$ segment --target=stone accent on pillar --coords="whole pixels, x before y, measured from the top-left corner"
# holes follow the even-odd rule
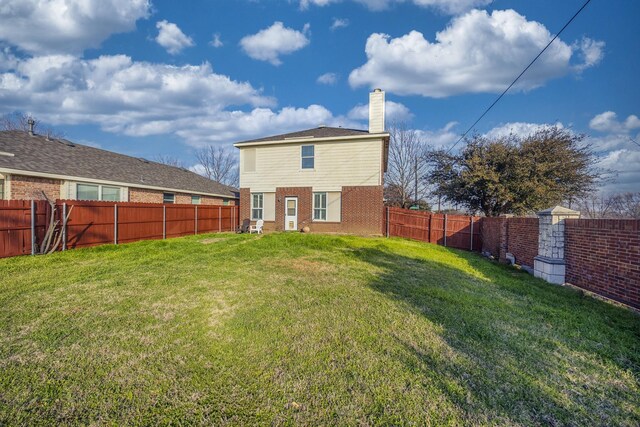
[[[580,212],[565,208],[557,205],[556,207],[544,210],[537,213],[539,221],[538,255],[534,259],[534,276],[541,278],[550,283],[563,285],[565,282],[565,230],[564,220],[570,218],[580,218]]]

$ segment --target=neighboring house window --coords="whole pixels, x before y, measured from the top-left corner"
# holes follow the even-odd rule
[[[251,198],[251,212],[252,220],[256,220],[263,219],[263,193],[252,193]]]
[[[94,184],[78,183],[76,189],[76,200],[91,200],[114,201],[121,201],[121,188]]]
[[[121,200],[120,195],[120,188],[116,187],[114,187],[102,186],[102,193],[101,200],[108,201],[119,201]]]
[[[223,205],[226,206],[228,206],[230,204],[228,199],[224,199],[223,201]]]
[[[314,198],[313,203],[313,219],[315,220],[326,221],[327,217],[327,192],[320,192],[318,193],[313,193]]]
[[[314,145],[303,145],[301,148],[301,165],[302,169],[314,169]]]
[[[174,204],[175,202],[175,194],[171,193],[163,193],[163,203],[166,204]]]
[[[4,198],[4,185],[5,181],[4,179],[0,179],[0,200],[3,200]]]
[[[81,184],[77,184],[77,189],[76,198],[79,200],[100,200],[100,190],[99,185],[87,184]]]
[[[191,198],[191,203],[194,204],[198,205],[201,204],[201,196],[199,195],[192,195]]]

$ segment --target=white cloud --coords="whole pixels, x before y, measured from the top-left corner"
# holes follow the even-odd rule
[[[627,133],[635,129],[640,128],[640,119],[635,115],[631,115],[623,122],[617,121],[617,114],[612,111],[607,111],[595,116],[589,123],[589,128],[602,132]]]
[[[317,79],[317,83],[327,85],[334,85],[336,84],[338,79],[338,75],[335,73],[328,72],[319,76]]]
[[[0,67],[0,114],[16,111],[28,111],[50,125],[93,124],[108,132],[133,136],[178,135],[189,145],[198,146],[213,143],[224,143],[318,126],[323,123],[330,126],[359,127],[360,123],[347,117],[335,116],[323,106],[315,105],[300,108],[288,107],[274,109],[275,101],[263,95],[248,83],[235,81],[226,76],[214,73],[210,64],[177,66],[134,61],[126,55],[104,56],[90,60],[80,59],[71,55],[53,55],[20,60],[10,69]]]
[[[388,125],[394,122],[406,122],[411,120],[414,116],[408,108],[403,104],[391,101],[385,101],[385,120]],[[347,115],[348,118],[355,120],[369,120],[369,104],[360,104],[351,109]]]
[[[476,7],[481,7],[490,4],[493,0],[352,0],[357,3],[361,4],[370,10],[375,11],[379,11],[386,10],[394,4],[402,3],[409,1],[418,6],[426,8],[433,8],[443,13],[450,14],[458,14]],[[341,2],[343,0],[300,0],[300,7],[305,10],[312,5],[322,7],[335,3]]]
[[[71,53],[78,54],[87,48],[96,47],[112,34],[134,30],[136,21],[149,15],[151,5],[149,0],[3,0],[0,6],[0,39],[27,52],[34,53]]]
[[[241,39],[240,44],[245,53],[252,58],[258,60],[267,61],[276,66],[281,64],[280,56],[292,53],[303,48],[309,44],[309,40],[305,34],[309,28],[309,24],[306,24],[302,32],[289,28],[284,27],[282,22],[277,21],[271,26],[262,30],[255,34],[246,36]]]
[[[344,28],[349,26],[349,20],[345,18],[333,18],[333,20],[332,24],[330,28],[332,31],[336,30],[340,28]]]
[[[581,71],[585,69],[598,64],[602,59],[604,55],[604,51],[605,43],[601,41],[596,41],[586,37],[585,37],[578,43],[574,43],[573,48],[579,53],[583,60],[584,61],[576,66],[576,70]]]
[[[453,130],[458,124],[457,122],[453,121],[448,123],[442,128],[434,130],[419,130],[417,131],[420,138],[426,141],[432,148],[437,149],[448,148],[453,145],[460,135]]]
[[[163,20],[156,23],[156,28],[160,31],[155,39],[157,43],[167,50],[167,52],[173,55],[177,54],[187,47],[195,45],[192,39],[184,34],[181,30],[175,23],[171,23],[165,20]]]
[[[511,135],[516,135],[525,137],[533,134],[550,126],[549,124],[544,124],[521,122],[512,122],[510,123],[506,123],[499,126],[495,127],[486,133],[485,136],[489,138],[498,138],[507,137]],[[558,122],[553,125],[561,129],[565,126],[560,122]]]
[[[221,40],[220,35],[221,34],[218,33],[214,34],[212,40],[208,44],[216,48],[222,47],[224,44]]]
[[[447,28],[437,34],[433,43],[425,39],[422,33],[415,31],[397,38],[378,33],[372,34],[367,40],[365,50],[368,61],[350,73],[349,82],[354,87],[363,86],[380,87],[390,92],[403,95],[419,95],[438,98],[467,93],[497,93],[503,91],[522,70],[553,37],[541,23],[528,20],[513,10],[493,11],[490,15],[486,11],[474,10],[464,15],[454,18]],[[597,56],[593,51],[601,42],[591,42],[573,48],[562,41],[557,39],[519,81],[513,90],[530,90],[543,85],[549,80],[594,65]],[[570,62],[576,49],[589,52],[582,63],[575,65]]]
[[[640,148],[635,148],[628,148],[611,151],[602,156],[597,166],[605,170],[613,171],[609,176],[610,182],[605,183],[601,188],[604,193],[636,192],[640,192],[640,169],[638,166],[640,163]]]

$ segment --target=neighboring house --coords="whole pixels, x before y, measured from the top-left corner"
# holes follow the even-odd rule
[[[43,192],[51,199],[122,201],[154,203],[207,204],[236,205],[238,200],[237,190],[208,179],[188,170],[70,142],[63,139],[53,139],[23,131],[1,131],[0,136],[0,199],[42,199]]]
[[[240,219],[264,220],[264,230],[299,230],[306,226],[315,232],[337,232],[367,234],[381,234],[383,225],[383,179],[387,164],[389,136],[384,129],[384,92],[378,89],[370,94],[369,131],[321,126],[313,129],[241,142],[234,144],[240,151]]]

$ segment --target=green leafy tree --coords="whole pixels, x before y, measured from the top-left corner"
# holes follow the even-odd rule
[[[458,154],[451,154],[444,151],[437,151],[430,154],[429,159],[432,167],[425,177],[435,186],[435,194],[450,202],[464,207],[473,212],[481,212],[488,216],[497,216],[503,214],[523,214],[543,209],[566,200],[582,197],[593,189],[599,173],[594,169],[595,158],[589,147],[583,144],[584,135],[577,135],[565,129],[548,126],[529,136],[524,137],[513,135],[501,138],[493,138],[477,135],[467,140],[465,148]]]

